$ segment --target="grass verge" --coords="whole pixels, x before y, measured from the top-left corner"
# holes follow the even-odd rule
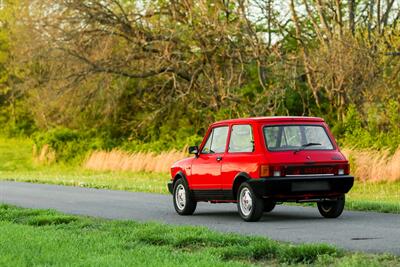
[[[87,170],[79,166],[72,166],[59,164],[45,165],[40,165],[35,163],[32,156],[32,141],[25,139],[0,139],[0,180],[67,185],[106,189],[124,190],[136,192],[144,192],[168,194],[166,184],[170,176],[166,173],[156,173],[112,171],[95,171]],[[372,211],[394,213],[400,213],[400,181],[388,183],[389,182],[381,182],[377,183],[356,181],[354,186],[347,196],[346,208],[350,210],[368,211]]]
[[[226,234],[218,233],[199,227],[192,227],[172,226],[156,223],[139,223],[132,221],[114,221],[77,216],[67,215],[50,210],[42,210],[24,209],[6,205],[0,205],[0,226],[2,230],[0,237],[0,265],[5,266],[67,265],[72,266],[176,266],[237,266],[260,265],[274,266],[278,265],[325,266],[400,266],[400,258],[390,255],[376,255],[357,253],[348,253],[331,246],[322,244],[310,244],[294,245],[258,237],[248,237],[235,234]]]
[[[354,187],[351,190],[347,195],[346,208],[351,210],[366,211],[373,211],[389,213],[396,213],[400,214],[400,181],[394,182],[379,182],[375,183],[371,182],[365,182],[355,181]]]

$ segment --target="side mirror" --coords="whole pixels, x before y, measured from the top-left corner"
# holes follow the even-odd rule
[[[198,155],[199,151],[198,146],[190,146],[188,149],[189,154],[193,154]]]

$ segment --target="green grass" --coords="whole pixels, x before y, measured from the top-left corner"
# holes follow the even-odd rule
[[[61,164],[55,164],[47,166],[35,163],[32,156],[32,150],[33,142],[27,139],[8,139],[0,138],[0,180],[6,180],[41,183],[68,185],[97,188],[124,190],[137,192],[168,193],[166,184],[169,179],[169,175],[165,173],[147,173],[117,172],[91,171],[84,169],[77,165],[73,166]],[[364,183],[356,181],[354,186],[347,196],[346,208],[351,210],[372,211],[395,213],[400,213],[400,182],[388,183]]]
[[[79,168],[60,168],[52,166],[51,167],[38,170],[24,171],[0,171],[0,180],[5,180],[25,182],[40,183],[87,187],[93,188],[123,190],[137,192],[168,193],[166,184],[169,179],[167,174],[151,173],[145,173],[141,172],[136,173],[128,172],[101,172],[86,170]]]
[[[347,197],[347,201],[346,206],[349,209],[363,211],[376,211],[390,213],[400,213],[400,182],[384,183],[364,183],[356,181],[354,186],[351,190]]]
[[[390,255],[373,255],[345,252],[329,245],[319,244],[305,244],[295,245],[271,240],[259,237],[248,237],[235,234],[224,234],[215,232],[199,227],[170,226],[157,223],[140,223],[132,221],[115,221],[68,215],[50,210],[40,210],[24,209],[6,205],[0,205],[0,266],[46,266],[50,265],[63,266],[176,266],[245,266],[253,265],[266,266],[288,265],[307,266],[400,266],[400,258]]]

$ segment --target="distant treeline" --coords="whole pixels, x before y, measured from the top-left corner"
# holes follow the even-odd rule
[[[98,0],[3,0],[0,6],[0,117],[3,133],[10,135],[33,135],[38,145],[49,143],[56,147],[61,143],[72,142],[80,145],[70,145],[71,150],[122,147],[131,150],[167,150],[198,142],[210,122],[222,119],[253,116],[288,115],[320,116],[326,119],[341,142],[348,146],[396,149],[400,142],[400,2],[395,0],[299,0],[278,1],[270,0],[156,0],[152,1]]]

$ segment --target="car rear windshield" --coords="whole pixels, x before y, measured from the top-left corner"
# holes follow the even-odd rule
[[[264,137],[268,148],[271,151],[302,150],[333,150],[333,145],[324,127],[317,125],[277,125],[275,126],[265,126],[263,129],[264,133]]]

